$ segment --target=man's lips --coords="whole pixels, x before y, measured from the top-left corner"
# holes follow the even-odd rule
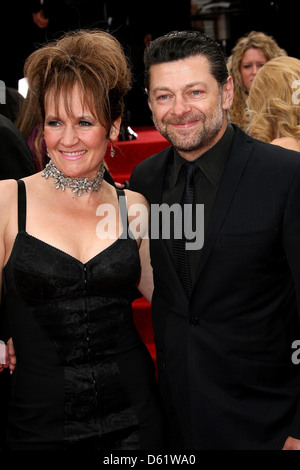
[[[199,122],[195,120],[193,121],[191,121],[183,123],[169,123],[173,126],[179,129],[183,129],[192,127],[197,123]]]
[[[165,123],[166,125],[170,125],[180,129],[181,127],[182,129],[191,127],[197,124],[202,119],[198,116],[189,116],[188,118],[182,119],[183,118],[179,119],[173,118],[174,119],[166,120]]]

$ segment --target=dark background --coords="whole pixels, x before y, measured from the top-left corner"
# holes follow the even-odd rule
[[[182,29],[189,25],[189,0],[181,0],[175,2],[168,0],[152,0],[148,2],[139,2],[119,0],[109,0],[105,2],[98,0],[44,0],[45,8],[51,19],[48,30],[40,30],[32,23],[32,10],[39,8],[39,0],[29,0],[7,1],[1,0],[0,11],[0,38],[1,44],[0,79],[5,81],[7,86],[17,87],[17,80],[23,76],[23,66],[25,58],[37,47],[46,40],[51,39],[65,30],[89,26],[106,27],[105,19],[103,15],[103,3],[107,4],[108,15],[114,16],[115,22],[110,27],[110,31],[115,32],[119,39],[133,51],[133,58],[143,49],[143,36],[148,32],[157,35],[167,32],[172,29]],[[299,58],[300,54],[298,31],[297,2],[290,0],[232,0],[227,14],[228,22],[228,37],[226,41],[225,52],[228,56],[238,38],[252,30],[261,31],[273,36],[280,46],[286,50],[289,55]],[[124,24],[129,18],[129,25]]]

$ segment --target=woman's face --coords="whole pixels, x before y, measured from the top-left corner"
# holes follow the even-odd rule
[[[251,87],[253,81],[256,75],[260,69],[268,60],[261,50],[256,48],[250,48],[245,52],[241,62],[241,66],[240,68],[242,79],[245,89],[245,90],[249,91]]]
[[[70,99],[72,115],[68,114],[65,108],[64,98],[63,94],[60,96],[57,113],[56,111],[53,97],[51,91],[45,96],[45,114],[44,137],[50,158],[58,169],[67,176],[74,177],[88,177],[91,179],[95,178],[106,152],[107,146],[107,131],[89,109],[82,104],[81,95],[76,84],[72,91]],[[118,135],[120,123],[118,119],[112,129],[110,135],[111,140],[115,140]]]

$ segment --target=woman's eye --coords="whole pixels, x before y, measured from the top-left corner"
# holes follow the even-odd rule
[[[52,121],[48,121],[46,124],[51,127],[56,127],[60,125],[60,121],[56,120],[50,120]]]
[[[83,127],[87,127],[92,126],[92,123],[88,121],[84,120],[80,120],[82,121],[79,121],[79,125]]]

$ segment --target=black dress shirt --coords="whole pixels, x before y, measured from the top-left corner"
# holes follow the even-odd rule
[[[195,161],[197,167],[194,178],[195,186],[195,204],[204,204],[204,242],[217,193],[226,164],[228,157],[230,153],[234,137],[234,128],[229,124],[221,139],[211,148],[197,159]],[[185,173],[180,171],[186,160],[178,154],[174,148],[174,153],[168,164],[164,185],[163,198],[163,202],[170,206],[181,201],[185,183]],[[201,252],[201,250],[189,250],[189,256],[192,279],[194,281]],[[171,239],[166,241],[172,255],[172,236]]]

